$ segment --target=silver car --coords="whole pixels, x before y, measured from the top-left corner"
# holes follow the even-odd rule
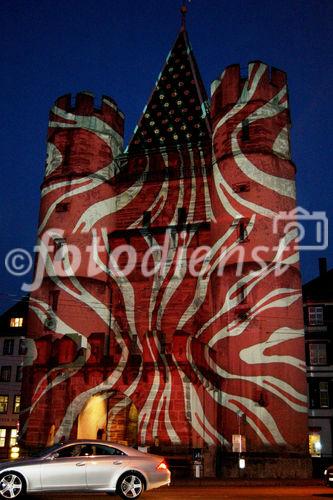
[[[143,491],[170,484],[171,475],[163,458],[159,456],[141,452],[133,448],[105,442],[92,440],[79,440],[63,444],[59,444],[44,450],[34,457],[0,464],[0,498],[16,498],[25,493],[72,491],[95,491],[118,495],[125,499],[137,499]]]

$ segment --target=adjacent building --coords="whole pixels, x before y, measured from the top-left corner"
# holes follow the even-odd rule
[[[323,257],[319,262],[319,276],[303,285],[303,295],[306,349],[307,371],[309,402],[309,445],[311,457],[333,458],[333,436],[332,432],[333,418],[333,299],[333,269],[328,270],[326,261]]]
[[[16,304],[0,316],[0,458],[8,458],[10,455],[10,450],[17,442],[17,438],[19,430],[19,420],[21,397],[21,388],[23,368],[23,361],[26,350],[25,340],[27,331],[28,302],[28,298],[26,298]]]

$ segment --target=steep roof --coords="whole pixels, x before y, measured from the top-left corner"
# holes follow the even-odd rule
[[[18,302],[0,315],[0,336],[25,336],[27,332],[27,321],[29,306],[29,302],[28,297],[24,297]],[[11,326],[11,318],[23,318],[22,326]]]
[[[184,144],[196,144],[210,139],[211,134],[209,120],[207,95],[193,53],[186,30],[183,26],[160,74],[158,80],[136,128],[128,147],[128,152],[139,152],[156,149],[163,147],[174,147]]]
[[[333,280],[333,269],[331,269],[326,272],[312,280],[303,285],[303,300],[320,300],[333,301],[333,290],[332,286]]]

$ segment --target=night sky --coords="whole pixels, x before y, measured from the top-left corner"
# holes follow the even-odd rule
[[[2,0],[0,4],[1,34],[0,72],[1,84],[1,153],[0,186],[1,205],[0,220],[1,241],[0,246],[0,310],[10,307],[21,295],[20,287],[23,281],[30,282],[31,277],[15,278],[5,270],[4,262],[7,251],[20,246],[31,253],[35,243],[39,205],[39,188],[42,181],[45,161],[48,112],[56,97],[66,93],[91,89],[99,99],[102,94],[114,97],[126,118],[126,144],[130,138],[180,27],[180,0],[81,0]],[[229,64],[238,63],[245,69],[248,61],[259,59],[288,73],[292,127],[292,156],[297,168],[298,204],[310,211],[326,211],[329,221],[333,221],[331,144],[333,135],[332,120],[332,102],[333,4],[331,0],[228,1],[216,0],[191,0],[187,19],[187,29],[202,76],[208,92],[211,83]],[[317,257],[327,256],[330,268],[333,264],[332,252],[327,250],[302,253],[302,270],[304,283],[317,275]]]

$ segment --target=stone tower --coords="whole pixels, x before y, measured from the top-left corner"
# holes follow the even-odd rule
[[[305,452],[307,425],[307,400],[306,395],[301,285],[294,214],[296,205],[295,168],[290,156],[289,137],[290,121],[286,74],[259,61],[249,63],[247,75],[242,78],[239,65],[229,66],[212,85],[211,115],[213,126],[213,166],[211,198],[214,217],[211,226],[212,245],[221,242],[222,272],[215,271],[212,278],[216,292],[213,296],[215,316],[210,323],[210,330],[202,331],[206,343],[218,353],[214,369],[224,380],[222,420],[224,434],[229,440],[237,427],[241,424],[241,433],[246,435],[248,451],[283,450]]]

